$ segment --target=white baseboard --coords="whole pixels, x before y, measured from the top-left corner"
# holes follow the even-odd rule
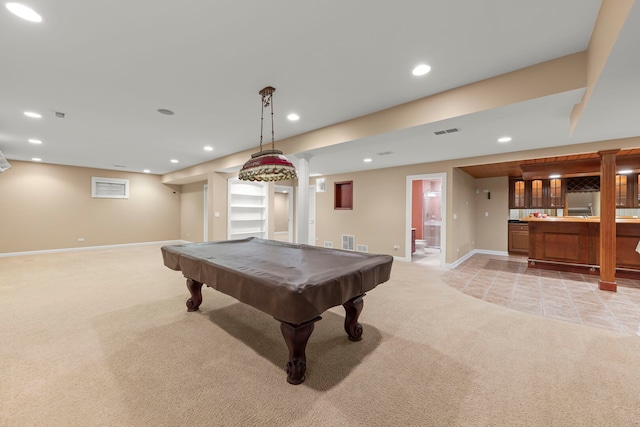
[[[149,245],[164,245],[179,244],[192,243],[185,240],[169,240],[167,241],[141,242],[137,243],[117,244],[112,245],[92,246],[85,247],[67,248],[44,250],[27,251],[23,252],[0,253],[0,257],[6,257],[30,255],[34,255],[55,253],[72,252],[77,251],[122,248],[127,247]]]

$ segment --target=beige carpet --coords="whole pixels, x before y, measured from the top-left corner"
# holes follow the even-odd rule
[[[203,289],[204,301],[200,312],[188,313],[184,304],[188,294],[182,274],[163,267],[159,246],[0,258],[0,425],[5,426],[391,426],[640,426],[640,338],[532,316],[479,301],[445,285],[440,279],[443,269],[395,262],[391,280],[368,293],[360,320],[364,327],[364,340],[350,343],[342,329],[343,308],[330,310],[317,324],[307,347],[308,369],[306,382],[298,387],[286,384],[284,366],[288,354],[276,320],[211,289]]]

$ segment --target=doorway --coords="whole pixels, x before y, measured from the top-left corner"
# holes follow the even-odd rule
[[[443,266],[445,262],[445,258],[446,202],[446,174],[440,172],[439,174],[417,175],[407,177],[407,233],[405,253],[405,261],[414,262],[426,265]]]
[[[292,243],[294,234],[293,231],[293,187],[289,186],[276,185],[274,188],[274,221],[273,240]]]

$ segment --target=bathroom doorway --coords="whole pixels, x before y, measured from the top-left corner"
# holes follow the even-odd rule
[[[436,266],[444,265],[444,241],[443,237],[445,228],[444,216],[445,182],[445,174],[432,174],[432,175],[407,176],[408,203],[409,205],[407,210],[410,236],[410,247],[408,251],[407,261]]]

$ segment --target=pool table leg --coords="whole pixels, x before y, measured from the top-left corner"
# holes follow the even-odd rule
[[[289,350],[289,360],[286,366],[287,378],[287,382],[291,384],[298,385],[305,381],[306,361],[306,356],[305,352],[307,343],[310,336],[313,331],[315,322],[322,318],[318,317],[310,321],[297,325],[281,321],[281,331]]]
[[[199,282],[189,278],[188,277],[186,283],[189,290],[191,294],[191,298],[187,299],[186,305],[189,312],[197,311],[202,302],[202,296],[201,289],[203,284]]]
[[[350,340],[355,341],[361,341],[363,330],[362,325],[358,322],[358,318],[363,308],[363,298],[365,294],[352,298],[352,299],[343,304],[346,313],[344,325],[344,328]]]

